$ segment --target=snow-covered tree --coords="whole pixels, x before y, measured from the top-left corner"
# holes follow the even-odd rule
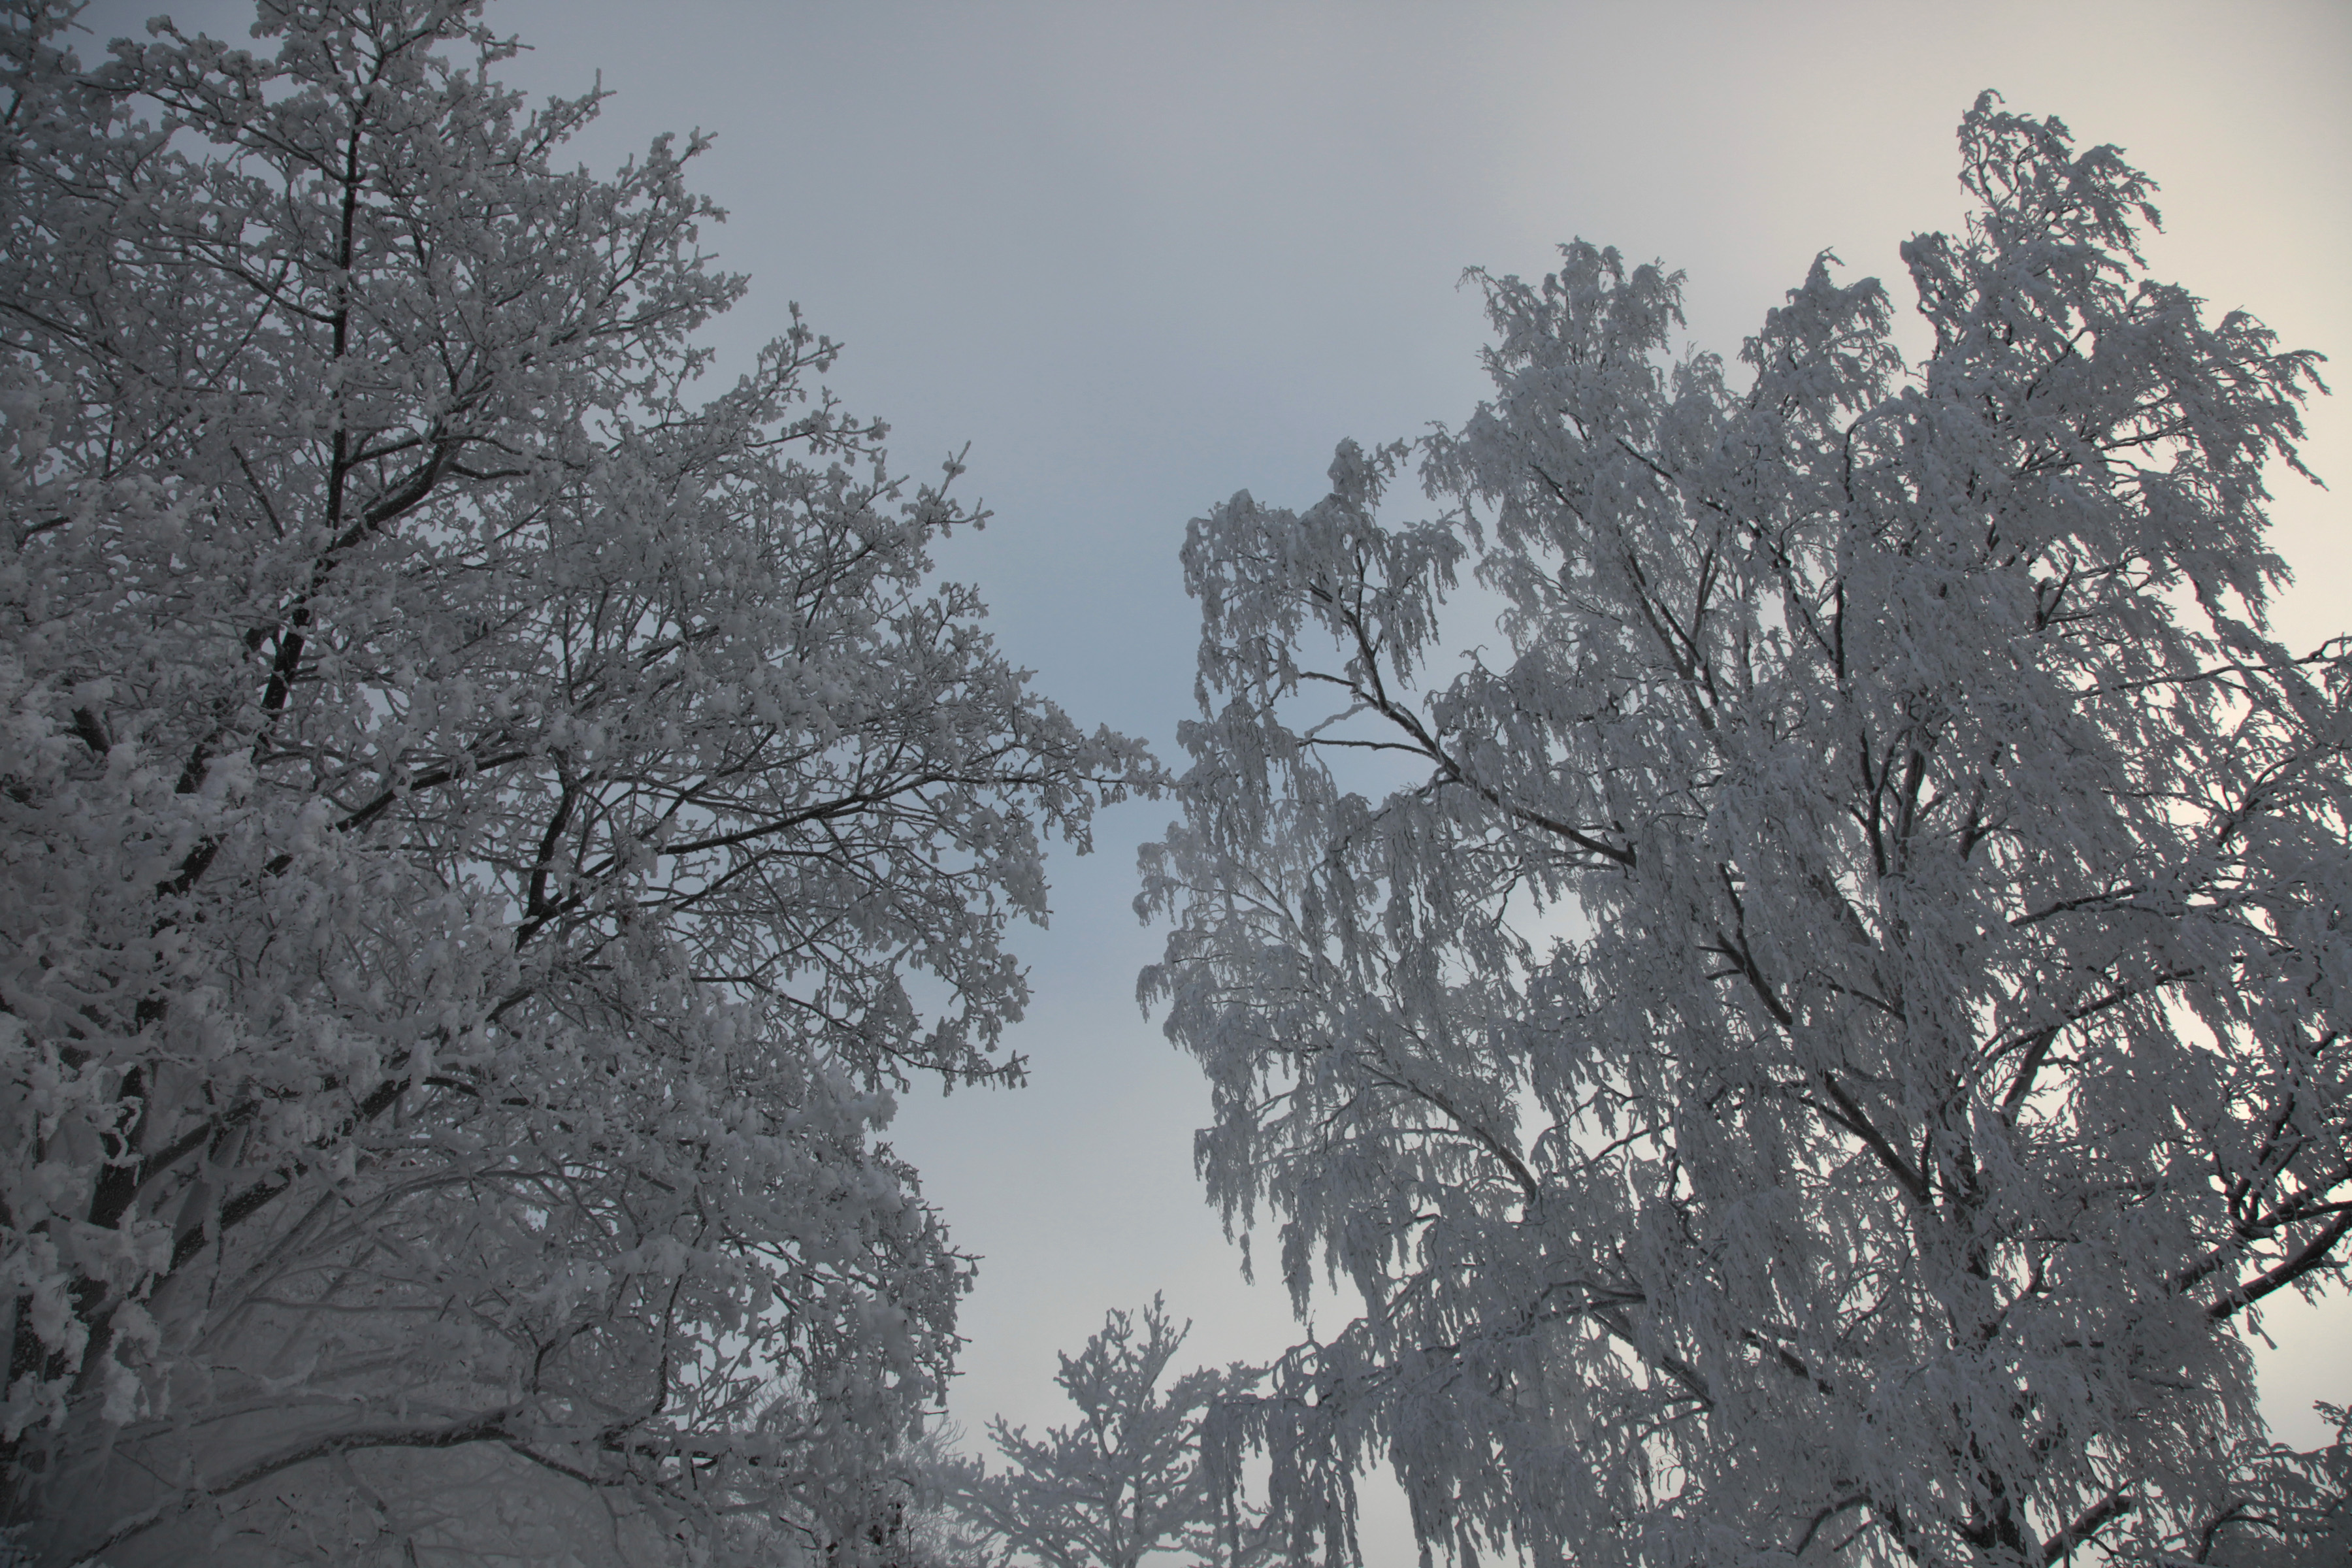
[[[1355,1464],[1392,1463],[1425,1542],[1584,1563],[2048,1564],[2083,1549],[2177,1548],[2212,1522],[2261,1428],[2241,1326],[2278,1293],[2343,1281],[2352,1222],[2351,645],[2291,651],[2263,629],[2284,565],[2265,541],[2265,468],[2294,460],[2315,360],[2147,275],[2135,242],[2154,187],[2118,155],[1985,97],[1959,130],[1969,226],[1903,247],[1930,347],[1907,363],[1878,281],[1839,282],[1825,255],[1727,367],[1678,343],[1681,277],[1579,242],[1539,284],[1485,275],[1493,400],[1417,451],[1433,521],[1384,521],[1377,509],[1410,449],[1340,447],[1328,500],[1297,516],[1239,495],[1192,526],[1183,560],[1206,622],[1181,823],[1147,854],[1143,910],[1176,923],[1143,987],[1213,1086],[1202,1170],[1231,1224],[1277,1226],[1281,1272],[1303,1301],[1319,1268],[1362,1292],[1362,1315],[1284,1360],[1250,1421],[1276,1458],[1276,1507],[1314,1526]],[[1498,618],[1458,669],[1441,667],[1443,609],[1466,570]]]
[[[2321,1403],[2317,1408],[2337,1429],[2334,1442],[2309,1453],[2297,1453],[2282,1446],[2249,1457],[2231,1474],[2223,1498],[2173,1542],[2168,1555],[2174,1563],[2214,1563],[2219,1568],[2335,1568],[2352,1560],[2352,1422],[2345,1409]]]
[[[968,1266],[878,1133],[910,1074],[970,1083],[1015,1075],[998,1037],[1026,995],[1006,926],[1044,913],[1043,837],[1085,842],[1093,808],[1158,776],[1134,742],[1076,729],[992,647],[970,589],[930,583],[929,542],[980,514],[885,468],[880,425],[849,418],[813,384],[835,350],[797,326],[729,391],[698,401],[701,330],[742,291],[697,247],[712,209],[683,183],[695,146],[664,140],[607,178],[556,162],[594,97],[527,106],[493,77],[511,50],[463,0],[262,0],[254,53],[160,25],[87,67],[66,49],[71,4],[13,0],[0,23],[0,1251],[12,1328],[0,1446],[8,1519],[46,1560],[395,1563],[445,1552],[537,1562],[860,1550],[875,1467],[948,1373]]]
[[[996,1416],[989,1435],[1005,1468],[991,1474],[978,1462],[966,1462],[956,1478],[956,1508],[1004,1563],[1024,1562],[1046,1568],[1137,1568],[1150,1556],[1190,1550],[1192,1562],[1234,1568],[1266,1562],[1263,1519],[1202,1458],[1204,1431],[1218,1407],[1240,1399],[1261,1374],[1252,1367],[1198,1368],[1160,1385],[1191,1326],[1173,1324],[1158,1295],[1139,1314],[1114,1310],[1076,1355],[1060,1354],[1055,1382],[1081,1415],[1076,1425],[1050,1428],[1042,1440]]]

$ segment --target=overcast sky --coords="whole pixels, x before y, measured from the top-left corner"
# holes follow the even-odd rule
[[[1148,736],[1172,759],[1174,723],[1189,710],[1196,620],[1175,561],[1186,520],[1238,489],[1293,507],[1318,500],[1334,441],[1385,439],[1465,416],[1478,398],[1482,321],[1464,268],[1537,274],[1578,235],[1685,270],[1693,338],[1728,355],[1821,249],[1903,289],[1897,242],[1959,221],[1954,126],[1979,89],[2124,149],[2163,184],[2153,265],[2222,309],[2249,308],[2294,345],[2352,355],[2352,5],[2312,3],[1751,4],[833,4],[704,0],[500,0],[489,16],[534,48],[507,74],[537,92],[604,84],[614,95],[580,155],[604,168],[664,129],[715,133],[695,177],[732,216],[707,242],[754,287],[719,338],[723,369],[782,330],[788,300],[847,348],[832,383],[853,408],[889,419],[900,467],[920,470],[969,442],[968,494],[985,498],[997,521],[944,552],[944,569],[984,585],[1000,640],[1074,716]],[[1104,1313],[1165,1290],[1202,1359],[1266,1358],[1296,1337],[1276,1283],[1245,1289],[1189,1168],[1206,1090],[1133,1002],[1134,975],[1159,942],[1130,915],[1135,847],[1166,824],[1169,807],[1143,803],[1108,815],[1091,860],[1056,860],[1054,926],[1025,940],[1038,1002],[1011,1037],[1035,1069],[1024,1091],[909,1099],[895,1133],[964,1246],[984,1256],[954,1414],[975,1432],[992,1411],[1036,1426],[1068,1418],[1049,1382],[1055,1348],[1076,1348]],[[2352,407],[2339,398],[2313,410],[2308,454],[2334,495],[2281,476],[2281,543],[2301,576],[2277,623],[2299,647],[2352,626],[2352,562],[2339,495],[2352,474]],[[2310,1399],[2352,1400],[2352,1314],[2273,1310],[2265,1401],[2284,1436],[2315,1440]],[[241,37],[249,5],[175,5],[184,26]],[[105,0],[87,18],[104,36],[155,7]]]

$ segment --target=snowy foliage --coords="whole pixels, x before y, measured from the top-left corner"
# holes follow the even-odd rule
[[[1298,515],[1237,496],[1192,526],[1183,559],[1205,623],[1182,822],[1146,853],[1143,911],[1176,924],[1143,989],[1213,1086],[1200,1165],[1230,1225],[1277,1228],[1282,1274],[1301,1301],[1321,1270],[1361,1290],[1363,1315],[1286,1358],[1248,1418],[1302,1540],[1342,1523],[1351,1466],[1391,1462],[1425,1542],[1581,1563],[2048,1564],[2077,1548],[2185,1552],[2263,1467],[2242,1322],[2278,1292],[2343,1281],[2352,1220],[2350,649],[2288,650],[2265,635],[2264,605],[2285,569],[2265,542],[2265,472],[2291,468],[2315,360],[2146,274],[2134,236],[2156,217],[2145,175],[1987,95],[1959,131],[1969,226],[1903,247],[1931,350],[1906,364],[1878,281],[1838,282],[1825,256],[1727,367],[1679,344],[1680,277],[1578,242],[1540,283],[1486,276],[1493,401],[1417,450],[1434,520],[1404,526],[1378,510],[1412,451],[1340,447],[1328,500]],[[1443,605],[1471,595],[1500,617],[1458,672],[1440,667]]]
[[[1048,1568],[1138,1568],[1146,1557],[1189,1550],[1192,1563],[1235,1568],[1265,1563],[1270,1532],[1234,1486],[1219,1484],[1218,1466],[1203,1462],[1202,1446],[1219,1409],[1243,1397],[1262,1373],[1252,1368],[1197,1369],[1160,1386],[1190,1327],[1172,1325],[1158,1296],[1139,1315],[1114,1310],[1076,1355],[1061,1355],[1055,1381],[1081,1415],[1078,1423],[1035,1438],[997,1417],[989,1433],[1006,1468],[990,1475],[982,1464],[967,1462],[956,1479],[956,1508],[1003,1563],[1024,1562]]]
[[[159,26],[88,68],[65,50],[70,5],[15,0],[0,25],[0,495],[10,552],[0,566],[0,1250],[13,1325],[1,1442],[9,1517],[58,1561],[414,1561],[416,1549],[592,1562],[857,1546],[878,1458],[948,1373],[968,1266],[877,1133],[910,1074],[971,1083],[1016,1074],[998,1038],[1026,994],[1006,926],[1044,914],[1043,837],[1085,840],[1094,807],[1158,776],[1134,742],[1080,731],[992,648],[970,590],[929,584],[929,542],[977,514],[885,468],[879,425],[851,420],[812,385],[834,349],[797,327],[715,400],[688,395],[709,354],[692,337],[742,291],[696,247],[710,207],[682,183],[694,147],[665,140],[608,178],[555,163],[594,98],[526,106],[490,74],[511,51],[457,0],[264,0],[255,53]]]
[[[2191,1531],[2184,1531],[2172,1544],[2172,1560],[2214,1563],[2222,1568],[2336,1568],[2352,1560],[2352,1421],[2345,1409],[2322,1403],[2316,1409],[2337,1428],[2333,1443],[2309,1453],[2296,1453],[2281,1446],[2247,1458],[2230,1478],[2223,1500]]]

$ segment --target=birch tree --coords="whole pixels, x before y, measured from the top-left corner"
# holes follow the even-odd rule
[[[1181,823],[1146,854],[1141,911],[1173,921],[1165,957],[1141,982],[1213,1089],[1201,1169],[1232,1226],[1270,1228],[1301,1311],[1318,1272],[1361,1294],[1363,1311],[1333,1338],[1291,1352],[1249,1419],[1276,1459],[1275,1502],[1302,1536],[1328,1534],[1354,1466],[1392,1464],[1425,1543],[1554,1563],[2049,1564],[2080,1552],[2196,1554],[2264,1469],[2244,1326],[2284,1293],[2343,1284],[2352,1223],[2350,642],[2289,649],[2267,633],[2264,609],[2288,571],[2265,538],[2266,474],[2291,474],[2318,358],[2147,274],[2137,237],[2157,220],[2153,184],[2121,157],[1985,95],[1959,127],[1968,227],[1902,247],[1928,351],[1914,363],[1896,346],[1893,293],[1821,258],[1729,366],[1680,340],[1682,277],[1580,240],[1540,282],[1475,273],[1493,326],[1490,402],[1414,448],[1340,447],[1328,499],[1298,514],[1238,495],[1191,526],[1183,563],[1205,623]],[[1469,592],[1498,618],[1457,666],[1441,638]],[[1385,493],[1416,459],[1431,520],[1399,522]]]
[[[743,291],[698,246],[714,210],[685,184],[698,142],[665,139],[608,177],[559,163],[596,96],[528,106],[494,76],[514,49],[461,0],[263,0],[252,51],[157,25],[88,66],[67,48],[72,5],[16,0],[0,26],[0,495],[10,550],[0,568],[0,1258],[12,1323],[0,1454],[8,1520],[44,1561],[396,1563],[441,1554],[604,1562],[860,1552],[877,1464],[950,1370],[955,1305],[971,1270],[880,1131],[910,1079],[978,1084],[1018,1077],[999,1037],[1026,998],[1007,926],[1045,914],[1044,838],[1086,843],[1091,810],[1158,775],[1133,742],[1076,728],[990,645],[971,590],[931,581],[929,542],[982,515],[887,468],[879,424],[849,416],[815,385],[835,350],[797,323],[729,390],[699,397],[703,331]]]

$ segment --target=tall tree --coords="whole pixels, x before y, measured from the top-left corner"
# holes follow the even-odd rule
[[[1,1452],[8,1518],[57,1561],[409,1561],[435,1550],[604,1560],[859,1543],[875,1466],[949,1372],[966,1260],[877,1133],[910,1074],[970,1083],[1017,1075],[998,1037],[1026,995],[1006,926],[1044,914],[1043,837],[1086,842],[1093,807],[1158,776],[1136,743],[1075,727],[991,647],[970,589],[930,583],[929,542],[982,516],[887,468],[880,425],[850,418],[813,384],[835,351],[797,325],[719,396],[689,395],[710,354],[693,339],[743,290],[697,247],[712,208],[683,182],[698,144],[664,141],[604,179],[555,163],[596,98],[527,107],[493,75],[513,51],[464,0],[263,0],[255,54],[160,24],[88,69],[65,47],[73,5],[16,0],[0,24],[0,495],[11,549],[0,569],[0,1257],[12,1317]]]
[[[1238,1567],[1265,1562],[1263,1521],[1202,1460],[1203,1436],[1217,1407],[1242,1396],[1261,1374],[1252,1368],[1195,1369],[1160,1386],[1191,1326],[1173,1324],[1158,1296],[1139,1314],[1114,1310],[1076,1355],[1060,1355],[1055,1382],[1081,1415],[1074,1426],[1050,1428],[1042,1440],[995,1417],[988,1430],[1005,1468],[992,1474],[969,1461],[955,1473],[956,1505],[965,1521],[1010,1563],[1017,1558],[1050,1568],[1138,1568],[1149,1557],[1190,1549],[1195,1562]]]
[[[1282,1272],[1303,1303],[1318,1265],[1360,1289],[1366,1310],[1332,1341],[1292,1352],[1252,1419],[1277,1458],[1276,1505],[1312,1525],[1354,1463],[1392,1461],[1425,1542],[1521,1548],[1539,1562],[2050,1564],[2084,1547],[2195,1549],[2260,1427],[2241,1325],[2279,1293],[2343,1281],[2352,1224],[2351,644],[2293,652],[2264,633],[2264,605],[2287,571],[2264,540],[2265,465],[2294,458],[2315,358],[2147,275],[2136,242],[2154,186],[2117,154],[1984,97],[1959,128],[1969,227],[1903,247],[1931,347],[1907,364],[1879,282],[1839,283],[1824,256],[1727,369],[1679,345],[1681,277],[1579,241],[1540,284],[1485,275],[1494,400],[1418,450],[1434,521],[1396,525],[1377,510],[1408,449],[1340,447],[1328,500],[1297,516],[1239,495],[1192,526],[1183,560],[1205,621],[1182,823],[1147,852],[1142,909],[1176,923],[1143,988],[1213,1085],[1202,1169],[1230,1221],[1278,1223]],[[1443,605],[1466,568],[1500,617],[1458,671],[1438,668]]]

